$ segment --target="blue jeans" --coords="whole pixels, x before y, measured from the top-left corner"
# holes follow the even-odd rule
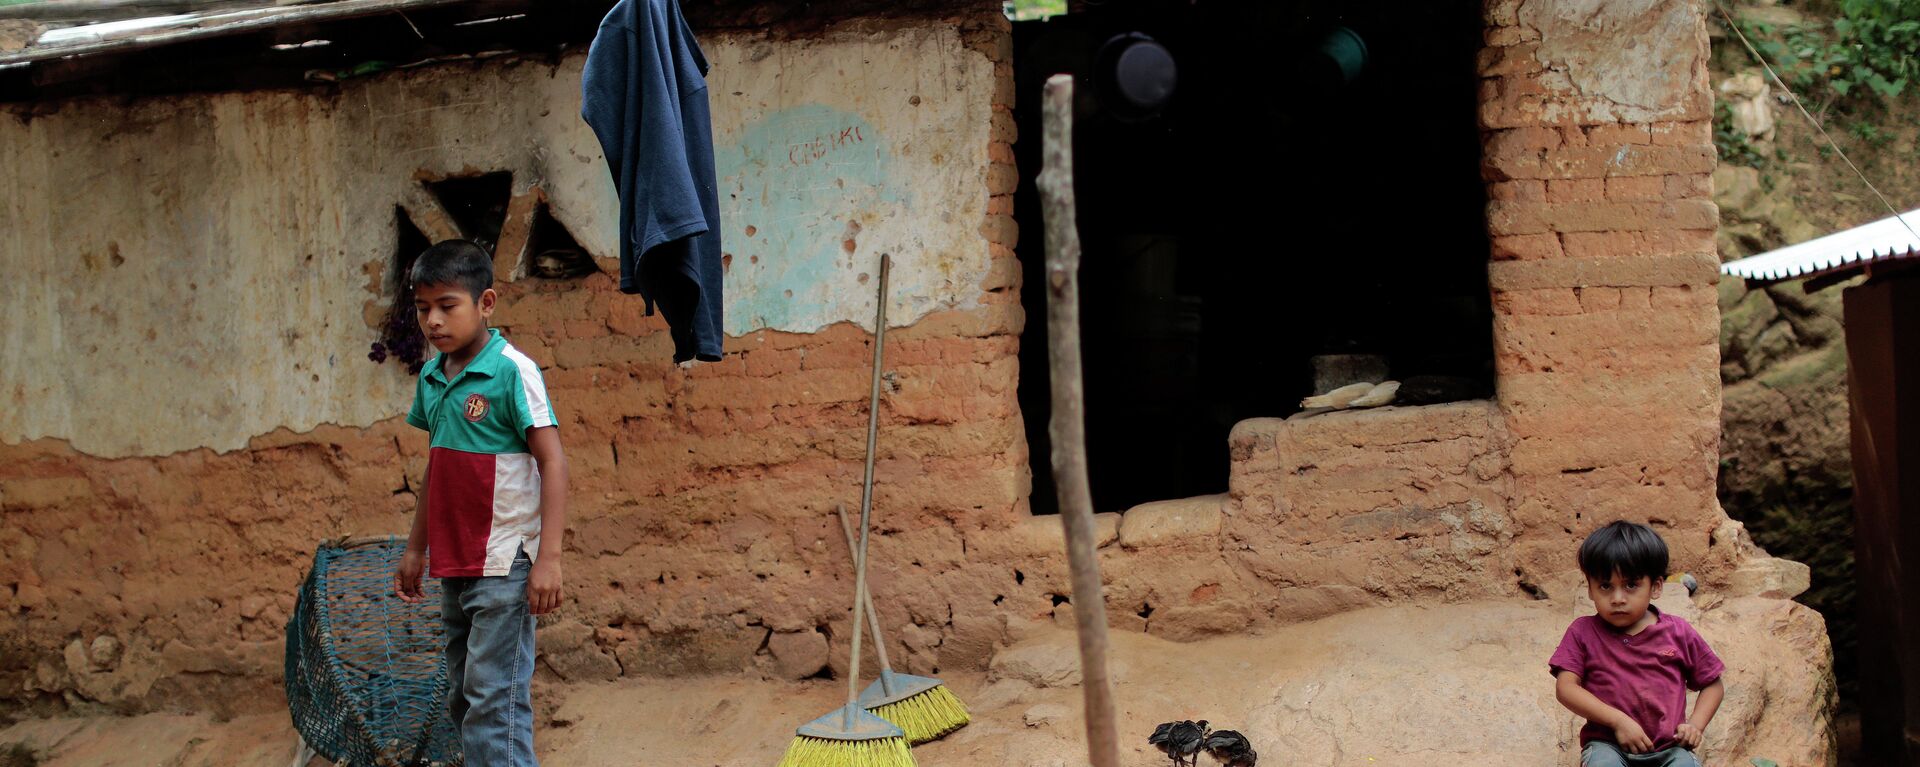
[[[443,578],[443,618],[447,631],[446,657],[449,675],[449,713],[461,737],[467,767],[537,767],[533,751],[530,683],[534,662],[535,618],[530,614],[526,587],[532,563],[523,551],[513,563],[508,576]]]
[[[1590,743],[1581,751],[1581,767],[1700,767],[1700,762],[1691,750],[1678,746],[1652,752],[1637,754],[1628,753],[1613,743],[1595,741]]]

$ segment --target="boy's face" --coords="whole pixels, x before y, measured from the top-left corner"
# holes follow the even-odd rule
[[[1590,596],[1596,607],[1596,614],[1615,628],[1624,629],[1631,628],[1645,616],[1652,600],[1660,597],[1665,583],[1645,576],[1630,579],[1616,572],[1610,578],[1603,580],[1588,576],[1587,580]]]
[[[450,353],[471,345],[484,333],[496,301],[495,290],[484,290],[477,300],[463,287],[449,283],[415,286],[414,294],[418,323],[430,344],[441,353]]]

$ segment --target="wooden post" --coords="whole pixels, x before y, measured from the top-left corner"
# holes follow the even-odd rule
[[[1047,279],[1049,298],[1047,309],[1052,388],[1052,463],[1072,574],[1072,601],[1078,632],[1089,756],[1092,767],[1119,767],[1116,714],[1107,667],[1108,631],[1102,584],[1094,543],[1096,537],[1085,455],[1077,280],[1080,256],[1073,185],[1072,140],[1073,81],[1071,75],[1054,75],[1046,82],[1043,109],[1044,168],[1038,180],[1044,208]]]

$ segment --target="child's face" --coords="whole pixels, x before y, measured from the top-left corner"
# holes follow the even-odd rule
[[[477,338],[485,333],[486,323],[494,308],[496,295],[492,289],[484,290],[477,301],[464,287],[451,284],[418,285],[414,290],[414,294],[418,323],[430,344],[441,353],[450,353],[473,344]]]
[[[1661,595],[1664,583],[1645,576],[1630,579],[1616,572],[1612,577],[1603,580],[1588,576],[1587,580],[1590,596],[1596,607],[1596,615],[1616,628],[1627,629],[1638,623],[1647,613],[1651,601]]]

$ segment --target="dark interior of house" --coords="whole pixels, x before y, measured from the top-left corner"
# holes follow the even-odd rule
[[[1229,430],[1242,419],[1293,415],[1314,388],[1313,358],[1322,355],[1377,355],[1393,378],[1449,383],[1433,401],[1490,397],[1493,382],[1485,186],[1481,178],[1476,57],[1482,42],[1480,7],[1474,3],[1306,2],[1240,3],[1181,0],[1111,0],[1014,27],[1020,185],[1015,199],[1028,321],[1022,340],[1020,390],[1034,472],[1033,512],[1055,512],[1047,424],[1050,417],[1043,218],[1035,180],[1042,167],[1041,93],[1049,74],[1076,74],[1075,181],[1083,255],[1080,279],[1088,457],[1095,510],[1120,511],[1144,502],[1226,491]],[[1144,36],[1173,60],[1170,98],[1145,107],[1114,52]]]

